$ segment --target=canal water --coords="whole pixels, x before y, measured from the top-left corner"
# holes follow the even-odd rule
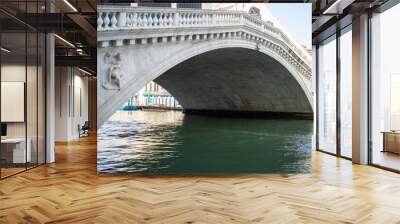
[[[98,134],[98,173],[165,174],[219,174],[258,173],[309,173],[311,169],[311,137],[313,124],[311,120],[237,118],[227,118],[185,114],[178,111],[118,111],[112,118],[103,125]]]

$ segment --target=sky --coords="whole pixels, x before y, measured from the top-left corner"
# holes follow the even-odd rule
[[[288,33],[290,37],[300,44],[305,46],[311,50],[312,30],[312,7],[311,3],[207,3],[202,5],[203,8],[219,9],[224,10],[236,10],[248,12],[251,7],[256,7],[260,9],[260,13],[263,20],[270,20],[275,24],[279,24],[278,26]]]
[[[311,3],[271,3],[269,4],[265,4],[267,9],[291,35],[295,39],[301,44],[311,49],[311,38],[312,29],[311,18],[312,14],[311,7]]]

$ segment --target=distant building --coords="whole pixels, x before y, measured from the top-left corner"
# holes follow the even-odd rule
[[[152,81],[148,83],[134,96],[127,100],[129,101],[124,105],[124,107],[129,106],[134,106],[132,107],[141,106],[147,106],[158,107],[163,108],[178,109],[182,108],[178,101],[166,90],[156,83]]]

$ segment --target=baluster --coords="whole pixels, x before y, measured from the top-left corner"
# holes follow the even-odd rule
[[[145,13],[144,16],[143,20],[144,18],[144,25],[145,27],[149,27],[150,25],[149,21],[150,15],[150,13]]]
[[[141,12],[138,16],[138,24],[140,27],[144,27],[146,22],[145,19],[145,13],[143,13]]]
[[[202,25],[204,24],[204,22],[203,13],[200,13],[199,15],[199,19],[200,23],[198,24]]]
[[[168,17],[168,13],[164,13],[163,16],[163,27],[164,27],[168,26],[168,21],[169,21]]]
[[[147,27],[148,25],[148,13],[143,13],[142,22],[143,20],[143,27]]]
[[[116,16],[117,12],[113,12],[112,14],[111,21],[111,28],[113,29],[117,29],[117,21],[118,23]]]
[[[143,13],[138,13],[137,22],[137,26],[139,27],[143,27],[143,22],[144,24],[143,17]]]
[[[163,27],[167,27],[168,25],[169,19],[168,18],[169,14],[167,13],[163,13]]]
[[[131,16],[132,18],[132,13],[126,13],[126,28],[128,29],[132,27],[132,19]]]
[[[188,22],[189,18],[189,14],[187,12],[183,18],[184,22],[183,24],[186,26],[187,25],[189,21]]]
[[[194,14],[190,13],[188,15],[188,25],[193,25],[193,15]]]
[[[184,13],[180,13],[179,15],[180,19],[179,22],[181,26],[184,26],[185,24],[185,14]]]
[[[104,24],[104,30],[108,30],[110,23],[109,25],[110,21],[109,16],[109,12],[107,12],[105,13]]]
[[[169,24],[169,13],[164,13],[164,18],[163,19],[164,23],[164,27],[169,26],[168,22]]]
[[[166,13],[165,21],[165,25],[168,26],[172,25],[170,23],[170,15],[171,17],[170,13]]]
[[[154,27],[156,25],[155,22],[155,13],[150,13],[149,16],[150,14],[149,19],[150,27]]]
[[[188,12],[185,17],[185,25],[187,25],[187,27],[190,23],[190,15]]]
[[[153,27],[153,17],[154,13],[149,13],[148,21],[148,25],[149,27]]]
[[[187,25],[187,27],[190,23],[190,15],[188,12],[185,17],[186,21],[185,20],[185,25]]]
[[[154,26],[153,24],[153,26],[156,27],[160,27],[161,25],[161,12],[156,12],[152,18]]]
[[[161,20],[159,20],[160,14],[161,13],[155,13],[154,20],[153,18],[154,24],[155,27],[159,27],[160,25],[159,21]]]
[[[165,25],[165,13],[161,12],[159,15],[159,20],[158,18],[159,22],[160,27],[164,27]]]
[[[97,30],[99,31],[103,29],[103,21],[102,17],[103,13],[101,12],[98,13],[97,24]]]
[[[137,27],[137,20],[138,18],[137,17],[138,13],[132,13],[131,16],[131,23],[132,25],[130,26],[134,27],[132,28]]]
[[[138,13],[133,13],[132,18],[132,26],[133,28],[138,27]]]

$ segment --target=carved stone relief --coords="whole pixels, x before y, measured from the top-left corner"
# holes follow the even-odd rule
[[[121,80],[124,75],[122,70],[121,67],[121,54],[119,53],[113,53],[107,52],[104,57],[104,63],[108,65],[109,65],[108,72],[107,70],[106,76],[102,83],[102,87],[105,89],[110,90],[120,90]]]

